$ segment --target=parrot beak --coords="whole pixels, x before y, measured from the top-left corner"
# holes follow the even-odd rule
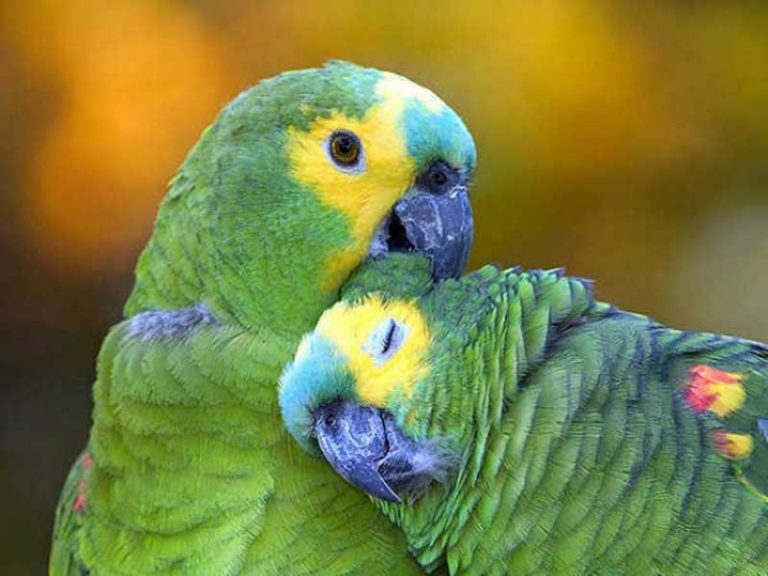
[[[467,184],[468,177],[438,161],[434,163],[417,178],[413,185],[395,205],[392,211],[378,229],[371,246],[370,255],[377,259],[391,252],[417,252],[429,256],[433,264],[432,276],[436,280],[459,277],[467,264],[472,244],[474,230],[473,217]],[[445,176],[440,186],[425,176],[434,175],[436,164]]]
[[[339,401],[317,408],[314,412],[314,434],[321,450],[328,462],[345,480],[369,494],[390,502],[400,503],[401,499],[391,488],[379,471],[379,463],[386,457],[388,450],[384,420],[380,410]]]
[[[456,454],[440,441],[414,441],[403,435],[390,412],[345,401],[338,400],[313,410],[312,416],[314,423],[312,432],[325,458],[338,473],[347,481],[370,495],[389,502],[402,503],[401,495],[405,495],[409,500],[423,493],[432,481],[444,482],[457,463]]]

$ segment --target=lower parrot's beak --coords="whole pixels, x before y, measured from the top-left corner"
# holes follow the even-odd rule
[[[382,223],[376,233],[370,249],[370,256],[378,258],[392,252],[415,252],[427,255],[433,262],[433,276],[435,280],[459,277],[467,264],[472,244],[474,228],[472,210],[465,176],[456,174],[451,185],[439,190],[425,185],[424,179],[419,179],[395,205],[392,211]]]
[[[432,482],[444,483],[457,464],[457,455],[449,444],[439,439],[416,441],[405,436],[398,427],[393,416],[387,411],[358,405],[352,402],[338,400],[315,409],[312,413],[313,424],[312,433],[327,461],[347,481],[371,495],[390,502],[401,503],[401,495],[413,500],[423,494]]]
[[[336,402],[317,408],[313,414],[314,420],[314,434],[321,450],[330,464],[344,479],[371,495],[392,502],[398,503],[402,500],[393,490],[382,475],[379,468],[389,451],[383,413],[378,409],[361,406],[347,402]]]

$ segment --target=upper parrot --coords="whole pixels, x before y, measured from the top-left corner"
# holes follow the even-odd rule
[[[407,551],[403,535],[386,521],[364,495],[346,484],[326,466],[296,450],[280,421],[276,381],[302,336],[338,297],[340,286],[368,255],[378,260],[370,265],[380,271],[399,266],[392,252],[418,252],[430,257],[428,282],[461,274],[474,233],[467,188],[477,159],[472,138],[459,117],[432,92],[394,74],[334,61],[322,68],[286,73],[256,85],[233,100],[201,137],[170,184],[151,237],[137,265],[135,287],[125,307],[125,320],[111,330],[100,351],[94,394],[93,424],[88,447],[72,468],[58,507],[50,565],[50,574],[132,575],[149,574],[220,575],[422,573]]]
[[[304,339],[281,381],[280,402],[286,426],[307,451],[323,455],[344,478],[377,498],[381,509],[403,530],[412,551],[427,570],[446,565],[450,574],[587,575],[768,575],[768,346],[729,337],[672,330],[645,318],[593,301],[591,283],[558,272],[503,272],[487,267],[460,280],[401,293],[396,277],[367,296],[357,289],[323,314],[315,330]]]

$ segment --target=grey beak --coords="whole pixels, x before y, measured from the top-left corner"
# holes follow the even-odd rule
[[[435,160],[417,176],[412,186],[394,206],[388,217],[381,223],[372,240],[369,255],[374,258],[381,258],[392,252],[415,252],[428,256],[433,263],[432,276],[435,281],[459,277],[466,266],[472,245],[474,229],[472,210],[468,191],[469,173],[450,166],[442,160]]]
[[[347,402],[335,402],[316,409],[313,414],[315,419],[314,432],[320,448],[328,462],[344,479],[371,495],[390,502],[400,503],[401,499],[386,482],[379,471],[379,463],[386,455],[388,450],[385,427],[381,411],[373,408],[360,406]]]
[[[433,261],[433,277],[438,280],[459,277],[467,264],[472,244],[474,227],[472,211],[467,188],[462,185],[457,185],[445,193],[438,195],[415,188],[404,196],[394,207],[394,213],[404,229],[406,236],[414,251],[428,255]]]

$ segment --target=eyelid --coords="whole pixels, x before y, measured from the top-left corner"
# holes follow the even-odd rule
[[[390,319],[390,323],[382,345],[382,354],[386,354],[390,349],[391,347],[398,328],[396,322]]]
[[[381,366],[394,356],[401,347],[405,340],[409,331],[407,325],[392,318],[386,318],[373,329],[368,339],[362,346],[363,351],[370,355],[376,366]]]

